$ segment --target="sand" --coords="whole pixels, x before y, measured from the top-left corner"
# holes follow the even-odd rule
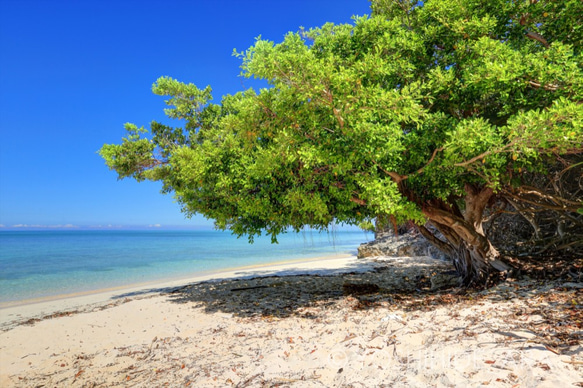
[[[371,258],[364,260],[345,257],[235,270],[184,281],[138,287],[0,309],[0,387],[149,387],[153,386],[194,387],[558,387],[583,386],[581,283],[548,282],[541,284],[529,279],[508,281],[486,291],[467,293],[455,288],[431,289],[432,279],[452,270],[447,264],[428,258]]]

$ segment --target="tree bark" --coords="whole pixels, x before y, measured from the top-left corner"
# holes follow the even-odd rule
[[[512,268],[501,260],[501,255],[484,233],[482,221],[484,210],[493,194],[492,188],[482,188],[466,185],[465,208],[462,214],[454,205],[449,205],[442,201],[433,201],[424,206],[423,211],[430,221],[445,238],[447,242],[441,240],[435,241],[436,237],[429,238],[439,249],[450,256],[465,286],[484,286],[493,274],[510,270]],[[422,234],[430,233],[426,228],[420,229]]]

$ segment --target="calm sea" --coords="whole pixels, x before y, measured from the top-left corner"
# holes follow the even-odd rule
[[[278,237],[279,244],[272,244],[267,237],[257,238],[254,244],[249,244],[246,238],[239,239],[227,232],[213,231],[157,231],[0,231],[0,302],[15,301],[116,287],[132,284],[192,276],[203,272],[218,271],[230,268],[346,253],[355,254],[359,244],[370,240],[374,237],[361,231],[338,231],[330,234],[314,232],[290,233]]]

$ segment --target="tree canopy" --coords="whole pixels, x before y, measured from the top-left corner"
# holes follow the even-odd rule
[[[264,232],[274,237],[290,228],[298,230],[306,226],[323,229],[334,223],[413,222],[424,235],[454,258],[467,283],[484,278],[492,269],[507,270],[481,225],[494,200],[512,196],[517,203],[525,199],[525,186],[541,201],[549,194],[555,207],[567,212],[577,225],[583,225],[581,192],[568,199],[525,184],[528,174],[544,173],[558,161],[564,162],[564,169],[581,168],[583,147],[582,1],[430,0],[422,2],[405,0],[378,0],[371,3],[372,16],[355,17],[352,24],[331,24],[287,34],[280,43],[258,39],[252,48],[236,54],[242,61],[242,76],[265,79],[270,87],[256,91],[251,89],[223,97],[219,103],[212,103],[212,91],[166,77],[159,78],[152,88],[155,94],[168,97],[166,115],[184,123],[175,127],[152,121],[149,130],[126,123],[128,134],[120,144],[104,145],[100,153],[121,178],[161,180],[164,192],[172,192],[187,216],[199,213],[216,221],[217,227],[250,237]],[[438,230],[432,231],[423,225],[428,221]]]

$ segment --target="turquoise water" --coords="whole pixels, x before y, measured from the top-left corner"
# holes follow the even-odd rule
[[[354,255],[359,244],[370,240],[373,236],[360,231],[339,231],[330,234],[314,232],[290,233],[278,237],[279,244],[272,244],[268,237],[257,238],[254,244],[249,244],[246,238],[239,239],[227,232],[213,231],[6,231],[0,232],[0,302],[15,301],[116,287],[138,283],[186,277],[200,273],[250,265],[265,264],[298,259],[348,253]]]

